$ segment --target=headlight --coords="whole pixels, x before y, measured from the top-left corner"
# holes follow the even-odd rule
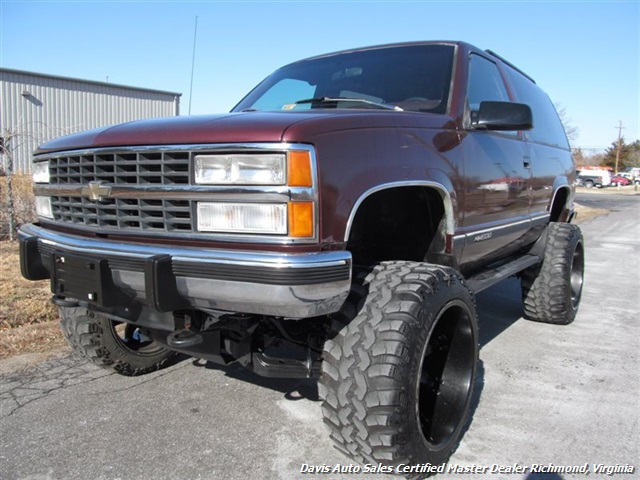
[[[238,233],[287,234],[287,204],[251,204],[227,203],[199,202],[197,208],[198,219],[197,217],[198,230],[205,232]]]
[[[49,164],[48,160],[43,162],[35,163],[32,164],[32,178],[34,183],[49,183],[50,179],[49,172]]]
[[[277,235],[298,239],[313,239],[317,235],[316,218],[317,213],[315,204],[317,193],[312,151],[304,148],[280,152],[246,151],[242,153],[204,153],[195,155],[193,163],[194,181],[197,185],[234,186],[247,185],[247,191],[254,192],[264,191],[260,187],[277,186],[290,187],[288,202],[282,203],[282,189],[263,189],[266,193],[265,202],[274,201],[274,203],[265,203],[213,201],[218,191],[212,189],[212,200],[197,202],[197,230],[201,232],[239,234]],[[246,197],[239,193],[238,200]],[[279,196],[273,194],[277,191],[281,192]]]
[[[51,199],[50,197],[36,196],[35,201],[36,215],[54,219],[52,208]]]
[[[284,185],[286,181],[286,156],[283,154],[231,154],[197,155],[195,159],[195,184],[224,185]]]

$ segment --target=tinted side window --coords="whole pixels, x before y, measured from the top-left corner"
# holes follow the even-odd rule
[[[478,110],[482,101],[500,101],[509,102],[510,100],[505,86],[496,64],[478,55],[470,54],[469,75],[469,80],[467,96],[468,105],[472,111]]]
[[[569,146],[563,126],[554,106],[548,96],[535,84],[517,71],[508,66],[504,66],[508,77],[515,91],[517,101],[529,105],[532,111],[533,117],[533,129],[524,133],[528,140],[569,149]]]

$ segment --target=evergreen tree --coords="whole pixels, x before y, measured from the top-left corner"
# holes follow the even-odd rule
[[[624,136],[620,140],[620,154],[618,162],[618,171],[623,171],[628,166],[633,166],[626,164],[631,163],[630,158],[632,151],[631,146],[625,143]],[[612,143],[610,147],[606,149],[604,157],[601,163],[601,166],[607,166],[615,169],[616,165],[616,159],[618,148],[618,142],[617,140]]]

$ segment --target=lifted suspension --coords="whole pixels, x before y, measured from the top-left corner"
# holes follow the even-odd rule
[[[151,332],[153,339],[175,351],[223,365],[237,363],[263,377],[280,378],[319,378],[321,371],[322,349],[329,323],[328,319],[318,318],[299,320],[288,320],[266,316],[196,311],[181,311],[174,313],[176,330],[171,333],[156,330]]]

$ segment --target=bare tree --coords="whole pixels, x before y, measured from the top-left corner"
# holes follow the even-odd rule
[[[567,137],[571,146],[574,147],[576,141],[579,133],[579,128],[573,125],[573,121],[567,114],[566,108],[561,104],[557,103],[555,106],[559,116],[562,123]]]
[[[5,173],[7,178],[6,187],[7,190],[6,195],[8,222],[8,227],[9,239],[13,242],[15,231],[15,216],[13,196],[13,150],[11,147],[14,142],[15,133],[9,130],[4,130],[2,133],[2,141],[0,144],[1,152],[6,159],[5,164]]]
[[[11,241],[15,239],[15,234],[20,224],[35,220],[35,208],[30,179],[16,171],[16,155],[26,146],[32,149],[34,145],[38,145],[52,138],[79,130],[81,126],[74,126],[62,128],[51,127],[42,122],[37,121],[25,123],[18,122],[18,126],[11,126],[0,131],[0,152],[4,165],[4,173],[0,165],[0,174],[6,174],[6,190],[5,201],[0,200],[0,238],[8,237]]]
[[[3,225],[6,221],[7,227],[6,233],[0,231],[1,236],[7,235],[11,241],[15,240],[15,235],[19,224],[33,219],[35,210],[29,184],[28,189],[28,193],[25,192],[25,182],[19,182],[17,196],[14,182],[15,172],[14,153],[25,143],[33,141],[35,136],[28,131],[17,128],[6,128],[1,132],[0,153],[4,158],[4,173],[6,176],[6,193],[4,206],[1,201],[0,215]]]

